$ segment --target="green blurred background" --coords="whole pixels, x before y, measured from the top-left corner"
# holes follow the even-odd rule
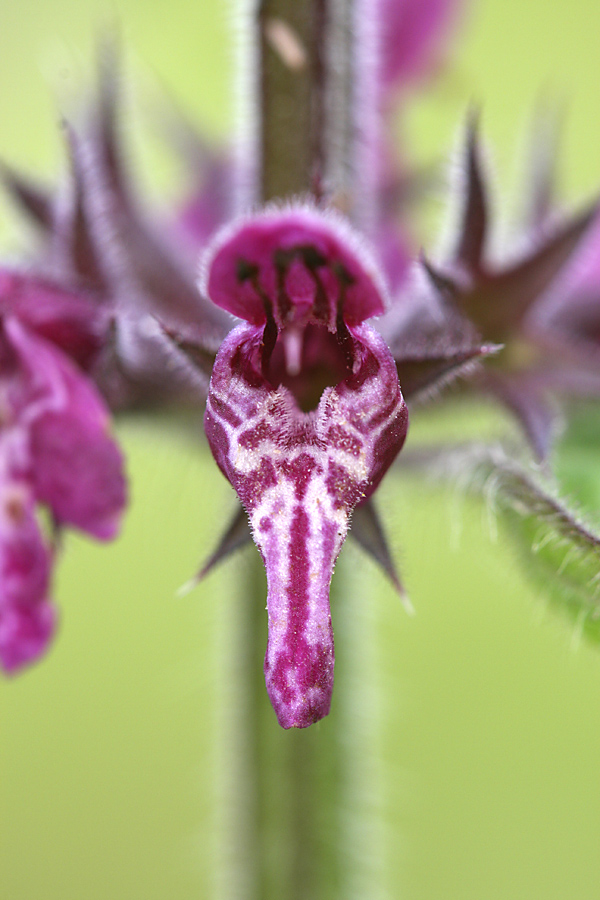
[[[119,432],[128,453],[133,503],[120,541],[107,548],[70,535],[55,587],[63,628],[44,664],[0,685],[0,900],[188,900],[215,896],[214,874],[222,828],[219,808],[228,774],[222,734],[236,735],[228,698],[229,618],[241,596],[254,550],[248,550],[184,599],[175,591],[194,571],[235,502],[202,444],[200,420],[183,432],[164,419],[151,425],[140,418],[123,424]],[[353,607],[371,638],[368,667],[378,687],[366,751],[382,788],[381,795],[359,801],[378,805],[379,825],[373,844],[390,898],[407,900],[597,900],[600,871],[600,655],[578,640],[571,626],[547,612],[541,595],[524,581],[513,552],[495,533],[486,511],[455,494],[389,475],[379,497],[417,614],[408,619],[389,586],[352,545],[345,548],[335,577],[353,587]],[[62,164],[56,95],[67,113],[82,84],[92,81],[94,34],[118,21],[127,52],[127,70],[140,108],[148,113],[160,84],[213,136],[225,135],[232,123],[232,7],[224,2],[114,0],[109,9],[101,2],[5,0],[0,10],[0,158],[51,178]],[[448,152],[469,102],[479,102],[506,206],[517,203],[527,123],[540,96],[556,97],[566,111],[560,183],[569,202],[591,195],[600,183],[600,63],[597,56],[600,9],[596,1],[473,0],[457,36],[455,61],[433,87],[412,100],[403,132],[410,156],[425,163]],[[141,115],[130,112],[124,126],[151,196],[172,195],[179,188],[174,166],[137,133]],[[564,458],[575,482],[600,495],[600,464],[594,448]],[[465,421],[450,409],[439,422],[414,415],[414,435],[448,428],[460,435]],[[346,654],[333,701],[352,709],[347,694],[361,681]],[[4,204],[0,235],[11,253],[22,238]],[[345,712],[349,744],[365,723]]]

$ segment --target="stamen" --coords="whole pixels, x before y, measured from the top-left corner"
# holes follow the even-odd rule
[[[283,331],[281,336],[285,358],[286,371],[289,376],[296,376],[300,374],[302,365],[302,356],[304,337],[304,328],[299,328],[289,327]]]

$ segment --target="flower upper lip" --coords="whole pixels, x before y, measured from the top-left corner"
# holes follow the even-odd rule
[[[291,209],[271,207],[252,217],[242,217],[222,230],[207,250],[201,267],[200,290],[218,306],[253,324],[264,324],[270,312],[279,328],[298,323],[319,322],[334,332],[341,306],[346,324],[356,324],[384,312],[386,292],[377,267],[363,243],[340,215],[330,212],[323,214],[307,204]]]

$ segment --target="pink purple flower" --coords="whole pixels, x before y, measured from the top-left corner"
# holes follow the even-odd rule
[[[5,594],[2,634],[22,635],[7,669],[40,654],[51,633],[48,593],[54,546],[37,522],[36,508],[46,506],[57,527],[75,526],[102,540],[114,536],[125,500],[121,456],[108,431],[108,413],[97,387],[113,409],[181,403],[199,408],[207,400],[205,427],[211,451],[242,503],[201,575],[250,538],[249,524],[267,571],[269,636],[265,667],[268,693],[283,727],[305,727],[325,716],[331,704],[334,653],[328,590],[336,560],[348,532],[379,563],[401,593],[402,587],[374,503],[373,494],[404,443],[408,424],[407,406],[427,398],[505,343],[509,352],[485,372],[477,367],[472,383],[521,408],[542,454],[547,446],[545,422],[538,422],[531,368],[514,380],[512,351],[526,334],[533,305],[558,274],[585,231],[589,217],[581,217],[545,239],[515,265],[493,266],[486,257],[487,207],[474,130],[470,130],[462,214],[453,256],[438,269],[423,260],[426,286],[407,280],[408,254],[395,207],[406,177],[384,159],[385,178],[372,186],[380,196],[380,220],[371,222],[372,252],[342,215],[329,211],[326,184],[318,209],[305,202],[259,210],[221,229],[205,253],[200,292],[196,286],[189,245],[204,243],[226,216],[224,181],[231,177],[231,163],[203,156],[204,182],[178,223],[178,232],[150,220],[132,190],[118,142],[114,71],[106,74],[87,129],[65,129],[71,165],[69,189],[54,196],[33,189],[12,173],[3,173],[10,190],[41,231],[44,253],[38,271],[0,274],[0,312],[6,371],[0,370],[0,389],[8,413],[0,434],[20,448],[5,467],[8,496],[20,495],[20,505],[7,505],[3,529],[6,566],[20,573],[14,546],[23,541],[31,553],[30,582],[22,573],[21,605]],[[450,5],[433,3],[417,13],[407,3],[402,13],[419,19],[412,48],[424,47]],[[393,289],[401,285],[389,309],[376,255]]]
[[[355,507],[369,498],[403,445],[409,420],[394,361],[381,336],[363,320],[384,312],[382,289],[377,274],[348,228],[333,216],[325,216],[305,207],[263,213],[242,221],[217,240],[206,265],[204,288],[213,302],[247,322],[232,329],[217,354],[210,385],[205,421],[206,434],[216,461],[237,492],[249,516],[254,539],[263,557],[267,571],[269,635],[265,666],[268,693],[282,727],[306,727],[329,713],[333,683],[334,646],[329,605],[329,583]]]
[[[55,531],[71,525],[97,538],[106,540],[115,536],[127,498],[122,456],[110,433],[109,412],[93,384],[56,344],[34,332],[32,325],[41,320],[41,330],[46,333],[52,307],[52,292],[48,296],[48,316],[26,315],[27,309],[18,290],[15,299],[15,312],[21,312],[30,324],[9,313],[10,294],[5,291],[2,296],[3,314],[0,318],[0,666],[11,673],[43,654],[53,633],[55,614],[49,598],[54,549],[52,537],[44,533],[37,515],[40,507],[48,508]],[[72,324],[66,315],[64,328],[58,328],[58,337],[64,341]],[[5,289],[13,283],[7,274],[1,282]],[[62,297],[55,312],[62,307]]]
[[[0,491],[0,620],[0,666],[9,674],[38,658],[45,650],[54,630],[55,611],[49,599],[49,587],[52,559],[52,551],[37,522],[33,494],[26,480],[11,473],[9,438],[3,435],[1,448],[3,469]]]
[[[441,48],[461,5],[454,0],[379,0],[381,22],[381,78],[384,87],[389,88],[405,84],[420,76],[432,68],[441,55]]]

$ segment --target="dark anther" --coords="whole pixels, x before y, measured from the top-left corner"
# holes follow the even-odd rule
[[[342,350],[347,367],[352,371],[354,363],[354,342],[350,333],[344,321],[342,312],[339,310],[336,323],[337,327],[336,335],[339,346]]]
[[[258,266],[241,258],[237,260],[237,268],[236,272],[238,281],[242,283],[250,279],[255,278],[258,274]]]
[[[298,246],[297,251],[301,256],[307,268],[313,270],[317,268],[322,267],[327,264],[327,260],[318,251],[313,245]]]
[[[332,266],[333,271],[342,286],[350,286],[354,284],[356,280],[341,262],[335,262]]]
[[[240,257],[235,264],[237,268],[236,272],[239,283],[250,282],[256,293],[263,305],[267,319],[272,316],[272,306],[271,301],[261,286],[259,279],[259,266]]]
[[[276,268],[280,273],[285,272],[296,255],[296,250],[294,248],[286,250],[280,249],[276,250],[273,257],[273,261]]]
[[[261,346],[261,366],[263,377],[268,380],[268,375],[270,359],[276,344],[278,335],[278,329],[272,315],[268,315],[263,334]]]

